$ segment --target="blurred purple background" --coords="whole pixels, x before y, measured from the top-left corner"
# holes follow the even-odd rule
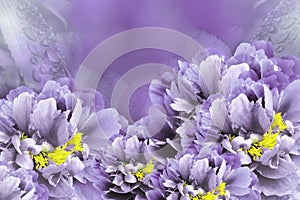
[[[145,27],[162,27],[180,32],[195,40],[211,52],[230,56],[239,43],[249,41],[254,38],[267,15],[272,12],[281,0],[140,0],[46,0],[42,1],[34,0],[14,0],[10,1],[0,1],[0,9],[3,13],[0,19],[0,59],[6,56],[6,60],[2,59],[2,63],[10,63],[4,66],[5,75],[14,83],[7,86],[5,79],[1,79],[5,87],[1,88],[0,95],[5,96],[8,90],[19,84],[25,84],[38,90],[46,80],[67,76],[76,77],[79,69],[84,60],[95,47],[115,34],[131,29]],[[138,66],[147,63],[158,63],[167,65],[173,68],[177,66],[177,60],[182,58],[175,54],[158,49],[149,49],[145,48],[122,55],[109,66],[101,78],[97,88],[103,95],[107,107],[111,106],[112,92],[117,82],[126,73]],[[147,91],[147,85],[141,85],[133,95],[128,105],[131,112],[131,117],[136,120],[146,115],[151,104]],[[114,52],[119,46],[109,46],[108,52]],[[43,37],[39,37],[40,32],[44,33]],[[100,60],[105,55],[98,55]],[[136,76],[144,76],[142,73]]]
[[[82,59],[97,45],[114,34],[131,29],[141,27],[163,27],[179,31],[193,38],[206,48],[218,48],[231,53],[240,42],[249,41],[255,36],[259,26],[265,18],[269,12],[273,10],[279,1],[275,0],[271,1],[243,0],[180,0],[176,1],[168,0],[163,1],[159,0],[125,0],[121,1],[107,0],[102,0],[98,1],[92,0],[80,1],[72,1],[73,7],[67,17],[70,27],[80,34],[81,41]],[[176,60],[181,59],[177,55],[159,50],[153,49],[145,49],[134,51],[122,56],[110,65],[102,77],[97,88],[104,96],[106,105],[110,107],[111,95],[112,91],[116,83],[126,72],[135,67],[144,63],[162,63],[171,66],[176,66]],[[146,115],[151,103],[148,97],[147,86],[141,86],[131,99],[129,107],[133,120],[137,120]],[[74,67],[70,70],[75,77],[78,68]]]

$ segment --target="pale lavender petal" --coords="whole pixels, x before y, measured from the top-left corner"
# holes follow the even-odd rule
[[[232,148],[235,150],[239,150],[241,148],[248,149],[250,148],[252,144],[252,140],[250,139],[245,140],[244,137],[240,136],[238,136],[234,138],[231,143],[232,144]]]
[[[249,71],[250,69],[248,64],[246,63],[240,63],[242,64],[235,65],[231,65],[229,69],[225,71],[222,77],[221,84],[221,88],[225,95],[228,95],[231,89],[232,83],[235,80],[239,77],[242,72]]]
[[[217,56],[210,56],[204,61],[200,63],[199,70],[200,75],[199,79],[200,83],[199,84],[205,96],[207,97],[211,94],[213,94],[217,92],[218,90],[218,86],[221,76],[220,71],[221,65],[221,61],[219,57]]]
[[[67,169],[71,176],[73,176],[81,172],[85,167],[85,166],[81,160],[77,157],[72,157],[74,158],[71,158],[68,164]]]
[[[125,177],[125,179],[124,180],[128,183],[136,183],[137,181],[136,177],[134,175],[130,174],[126,174]]]
[[[226,132],[230,132],[231,130],[230,124],[228,117],[228,111],[226,107],[226,103],[224,99],[221,99],[219,98],[213,101],[211,106],[209,109],[209,110],[211,117],[212,122],[211,123],[212,126],[217,128]]]
[[[278,179],[283,178],[296,171],[296,167],[292,162],[284,160],[285,159],[281,159],[280,158],[278,167],[273,169],[267,166],[262,165],[258,165],[256,168],[256,171],[266,178],[274,179]]]
[[[300,96],[294,94],[299,94],[300,92],[300,80],[297,80],[293,82],[285,89],[280,103],[279,112],[282,112],[284,120],[285,119],[287,119],[291,121],[292,122],[299,122],[300,116]]]
[[[97,114],[98,121],[100,128],[101,132],[98,134],[102,134],[108,138],[115,134],[118,134],[121,128],[121,124],[118,122],[120,118],[118,113],[116,109],[112,108],[108,108],[100,111]]]
[[[193,168],[191,170],[191,174],[193,177],[197,182],[199,184],[203,183],[203,182],[205,179],[207,174],[211,169],[210,165],[209,167],[209,163],[208,159],[197,160],[193,165]]]
[[[81,200],[97,200],[101,199],[102,192],[98,190],[94,187],[92,183],[88,182],[84,184],[81,183],[77,181],[74,181],[73,185],[76,198],[80,199]]]
[[[28,130],[28,126],[30,122],[30,115],[32,110],[33,102],[33,96],[28,93],[23,93],[18,96],[18,97],[14,99],[13,106],[13,115],[14,119],[16,122],[19,129],[20,130],[24,132],[27,132]]]
[[[159,191],[155,190],[150,190],[152,191],[147,191],[146,194],[147,199],[163,200],[165,199]]]
[[[59,181],[58,185],[54,186],[48,186],[49,191],[49,195],[52,197],[60,199],[65,198],[72,196],[72,195],[74,188],[63,178]]]
[[[85,89],[84,91],[76,92],[76,93],[82,101],[83,106],[88,106],[92,111],[97,112],[103,109],[104,109],[104,101],[102,95],[97,91],[93,89]]]
[[[34,165],[33,161],[30,155],[26,153],[22,153],[24,154],[17,154],[16,159],[16,161],[15,161],[19,166],[24,168],[27,169],[33,169]]]
[[[6,166],[0,166],[0,180],[3,180],[7,174],[9,170],[8,169]]]
[[[125,160],[124,146],[122,138],[117,138],[113,141],[112,145],[112,149],[114,154],[117,158],[121,160]]]
[[[20,136],[18,135],[14,135],[11,139],[12,143],[14,147],[20,155],[21,153],[22,155],[22,151],[20,149]]]
[[[127,140],[125,145],[126,151],[126,155],[127,155],[132,158],[134,159],[138,159],[140,152],[142,152],[142,148],[141,150],[142,144],[137,137],[138,136],[133,136]]]
[[[254,46],[255,46],[256,50],[263,49],[267,57],[270,58],[274,56],[274,53],[272,43],[268,41],[258,40],[259,41],[255,41],[251,44]]]
[[[33,189],[32,189],[26,194],[22,197],[22,200],[30,200],[34,199],[35,195],[34,197],[35,189],[34,187]]]
[[[280,142],[280,147],[279,147],[282,151],[286,153],[290,153],[293,148],[295,144],[295,142],[294,138],[290,137],[286,135],[282,135],[284,136],[280,137],[279,144]]]
[[[7,100],[12,101],[20,95],[20,94],[24,93],[28,93],[32,95],[35,95],[35,93],[31,88],[23,86],[21,86],[15,89],[10,91],[8,95],[6,96]]]
[[[14,160],[16,155],[16,151],[13,149],[4,149],[0,154],[0,161],[6,162],[10,162]]]
[[[82,113],[82,105],[79,99],[77,99],[76,103],[73,110],[72,115],[69,121],[70,121],[70,124],[74,127],[78,127],[78,125],[80,121]]]
[[[118,186],[122,184],[123,184],[124,181],[122,175],[118,174],[118,176],[117,174],[113,180],[113,184],[118,185]]]
[[[263,192],[265,195],[269,196],[273,195],[281,197],[285,195],[287,195],[291,193],[292,190],[296,188],[298,184],[297,181],[298,181],[298,177],[296,175],[292,174],[286,177],[275,181],[272,179],[265,178],[263,177],[259,177],[259,181],[255,187],[259,192]]]
[[[248,185],[249,187],[252,181],[252,177],[248,176],[250,175],[250,169],[246,167],[242,167],[232,171],[232,172],[226,179],[227,186],[228,190],[230,190],[232,194],[240,196],[247,194],[249,191]]]
[[[34,154],[35,155],[36,155],[42,151],[42,147],[40,145],[36,145],[36,141],[31,138],[27,138],[23,140],[22,141],[20,147],[20,148],[24,153],[26,150],[30,150],[30,152]]]
[[[68,125],[66,113],[62,113],[58,111],[56,105],[56,101],[52,98],[50,98],[45,100],[41,100],[34,109],[32,114],[31,116],[31,120],[34,126],[38,131],[41,136],[51,142],[53,146],[60,146],[64,144],[68,140],[69,136],[68,129]]]
[[[233,100],[229,108],[230,115],[229,116],[230,120],[239,127],[242,127],[249,131],[253,131],[257,133],[265,133],[268,129],[270,125],[270,121],[266,114],[264,110],[260,105],[256,103],[250,102],[245,94],[240,94],[238,97]]]
[[[20,179],[15,177],[7,177],[7,178],[1,181],[0,179],[0,199],[12,199],[16,198],[20,195],[20,191],[18,185],[19,187],[20,182]]]
[[[186,112],[189,113],[194,109],[194,105],[187,101],[187,100],[179,98],[175,98],[174,101],[174,103],[170,104],[171,108],[176,111]]]
[[[50,179],[50,177],[54,174],[59,174],[64,168],[65,170],[66,164],[66,163],[56,166],[57,165],[49,165],[45,168],[43,170],[42,176],[46,179]]]
[[[181,175],[184,180],[188,180],[191,172],[190,171],[193,164],[193,155],[188,154],[186,155],[185,155],[181,158],[180,159],[178,165],[179,163],[179,171]]]

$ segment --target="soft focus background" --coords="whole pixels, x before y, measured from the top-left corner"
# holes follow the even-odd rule
[[[1,13],[0,26],[1,30],[0,55],[5,76],[1,80],[6,87],[1,89],[2,96],[7,93],[7,88],[12,88],[20,84],[26,84],[38,90],[46,80],[65,76],[76,77],[80,66],[88,54],[99,44],[115,34],[135,28],[144,27],[161,27],[179,31],[194,39],[213,52],[220,51],[229,56],[240,42],[263,38],[257,33],[262,32],[265,37],[269,35],[276,37],[281,34],[279,29],[270,33],[261,31],[260,28],[269,15],[275,15],[279,19],[285,19],[286,14],[293,15],[295,0],[284,1],[286,5],[294,5],[278,13],[275,9],[279,4],[280,0],[181,0],[175,1],[167,0],[163,1],[157,0],[125,0],[121,1],[113,0],[64,0],[60,1],[50,0],[41,1],[33,0],[19,0],[5,1],[0,1]],[[105,71],[99,82],[97,89],[102,93],[107,107],[111,106],[112,92],[117,82],[126,73],[138,66],[147,63],[156,63],[165,64],[171,67],[176,67],[179,56],[159,49],[141,49],[121,56],[112,63]],[[147,115],[151,103],[148,97],[148,84],[140,86],[133,94],[128,105],[133,120],[137,120],[143,116]],[[118,46],[112,46],[108,51],[114,52]],[[43,32],[42,37],[37,33]],[[139,101],[143,98],[143,104]]]

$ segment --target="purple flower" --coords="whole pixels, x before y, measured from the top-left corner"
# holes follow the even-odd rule
[[[11,169],[8,165],[1,162],[0,165],[0,198],[3,199],[29,199],[44,200],[48,199],[48,194],[49,192],[45,185],[41,184],[40,185],[37,181],[38,177],[38,174],[32,170],[27,170],[23,168],[21,168],[15,171]]]
[[[188,117],[194,114],[196,107],[202,103],[206,99],[211,95],[219,92],[219,82],[221,78],[221,73],[225,67],[223,63],[223,58],[216,55],[210,55],[205,60],[201,59],[199,62],[190,64],[186,62],[178,61],[179,67],[177,71],[178,75],[172,74],[168,72],[163,76],[161,81],[155,80],[150,85],[150,97],[153,102],[165,106],[166,111],[170,115],[177,115],[180,117]]]
[[[205,127],[200,130],[206,130],[205,144],[214,143],[221,143],[224,148],[228,151],[236,154],[240,157],[242,164],[247,165],[255,172],[259,180],[257,184],[254,188],[265,196],[276,196],[281,197],[291,195],[297,184],[297,177],[295,173],[297,168],[293,160],[295,156],[291,149],[296,147],[294,144],[298,137],[297,130],[293,127],[297,127],[297,110],[292,109],[297,104],[292,95],[292,91],[295,92],[299,84],[298,80],[292,83],[282,93],[280,98],[273,95],[267,87],[258,82],[257,83],[249,79],[245,80],[237,80],[227,98],[219,97],[211,100],[209,110],[205,110],[210,113],[207,121],[201,121],[201,125]],[[273,104],[273,99],[280,101]],[[272,189],[280,187],[280,189]]]
[[[189,152],[200,151],[210,149],[209,145],[220,144],[227,151],[239,156],[241,162],[255,172],[259,180],[254,188],[261,193],[263,198],[280,197],[289,197],[297,188],[296,174],[299,151],[296,144],[299,142],[298,125],[298,100],[291,94],[298,93],[299,81],[294,81],[298,75],[298,65],[297,58],[286,56],[291,60],[286,62],[280,59],[273,58],[272,44],[261,41],[250,44],[241,44],[237,49],[233,57],[224,60],[216,55],[209,57],[198,66],[193,64],[182,63],[178,74],[192,89],[191,93],[198,97],[198,103],[190,109],[184,101],[191,98],[183,95],[178,99],[172,98],[171,106],[177,113],[178,118],[182,120],[176,131],[180,136],[180,143],[184,150],[177,155],[184,155]],[[295,73],[288,73],[287,69],[293,70]],[[177,81],[178,88],[183,84]],[[221,62],[212,62],[213,58]],[[197,124],[197,131],[194,124],[195,120]],[[272,189],[278,187],[282,188],[279,190]],[[198,112],[197,116],[192,112]]]
[[[168,72],[163,75],[162,80],[153,80],[150,85],[149,91],[150,91],[149,95],[153,103],[161,105],[164,107],[168,116],[180,115],[180,113],[184,113],[191,114],[194,108],[199,102],[198,98],[190,85],[181,75],[176,75]]]
[[[206,154],[200,155],[186,154],[177,159],[170,159],[162,173],[159,180],[162,196],[166,199],[193,199],[220,199],[218,198],[227,199],[260,199],[258,193],[253,188],[257,181],[257,179],[253,172],[247,167],[241,167],[238,156],[230,153],[221,154],[218,150],[214,150]]]
[[[249,70],[242,72],[239,77],[244,79],[251,78],[252,80],[261,82],[267,85],[271,89],[276,88],[282,90],[287,87],[288,84],[300,77],[300,61],[297,57],[290,55],[283,56],[280,58],[274,57],[272,44],[270,42],[260,41],[256,41],[251,44],[245,43],[240,44],[237,48],[235,52],[234,56],[228,59],[227,63],[229,66],[236,65],[245,64],[249,66]]]
[[[232,90],[228,97],[229,104],[228,109],[229,114],[228,116],[233,125],[232,129],[233,128],[242,128],[246,131],[255,133],[262,134],[269,128],[273,109],[272,95],[270,91],[267,87],[262,84],[254,82],[248,78],[246,81],[241,80],[236,82],[236,86]]]
[[[61,80],[62,83],[51,81],[46,83],[41,93],[37,93],[25,87],[18,88],[10,92],[6,99],[2,99],[0,127],[1,133],[1,143],[0,160],[27,169],[36,169],[40,175],[40,179],[47,185],[51,197],[61,198],[75,194],[72,184],[85,167],[85,161],[89,159],[97,150],[99,146],[107,143],[112,135],[118,134],[121,126],[118,122],[119,118],[117,112],[113,109],[103,109],[102,101],[91,102],[87,100],[93,96],[87,92],[82,97],[77,93],[72,93],[69,88],[70,84],[64,80]],[[88,106],[93,104],[94,102],[94,106]]]
[[[147,146],[145,142],[139,141],[136,136],[128,137],[121,137],[121,136],[114,139],[111,145],[107,146],[101,151],[101,155],[99,155],[99,161],[95,162],[91,167],[98,177],[94,178],[87,178],[93,181],[95,186],[101,191],[104,191],[103,199],[145,199],[149,190],[154,187],[152,179],[156,172],[155,166],[157,162],[147,152]]]
[[[223,58],[216,55],[212,55],[199,62],[190,64],[186,62],[179,61],[178,75],[167,73],[164,76],[161,81],[153,81],[150,85],[150,97],[154,103],[162,105],[165,109],[168,116],[167,121],[168,123],[175,132],[179,134],[180,138],[169,142],[171,144],[179,149],[185,149],[194,146],[194,141],[197,134],[197,115],[203,103],[209,96],[217,93],[222,89],[219,83],[221,80],[221,74],[225,66],[223,62]]]

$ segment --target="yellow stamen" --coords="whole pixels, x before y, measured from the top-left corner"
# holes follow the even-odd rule
[[[254,161],[258,159],[257,158],[261,157],[263,153],[263,149],[267,149],[272,150],[276,145],[277,137],[280,133],[282,131],[286,129],[287,129],[287,125],[284,122],[282,118],[281,113],[277,113],[275,116],[273,121],[271,125],[270,126],[269,130],[265,133],[260,141],[257,141],[253,142],[253,143],[249,149],[245,149],[244,151],[250,155]]]
[[[62,148],[61,147],[57,147],[54,151],[48,153],[48,158],[56,164],[57,166],[65,162],[67,158],[70,154],[74,152],[75,151],[66,151]]]
[[[134,174],[138,180],[139,181],[141,181],[144,177],[145,175],[143,171],[139,169],[135,174],[134,172]]]
[[[216,188],[216,191],[219,191],[219,193],[222,197],[223,196],[226,194],[225,186],[226,188],[226,184],[227,183],[223,182]]]
[[[211,192],[206,193],[203,197],[202,195],[201,200],[216,200],[219,195],[214,194]]]
[[[153,159],[151,159],[149,163],[147,163],[145,167],[140,169],[136,172],[134,174],[138,180],[139,181],[141,181],[145,176],[145,174],[151,174],[154,168]]]
[[[49,163],[49,160],[53,161],[57,166],[60,165],[66,161],[67,157],[71,154],[75,152],[81,152],[83,151],[82,138],[82,133],[76,133],[73,137],[62,146],[56,147],[53,151],[49,152],[47,151],[49,150],[44,150],[38,154],[34,156],[30,151],[29,153],[33,160],[35,164],[35,169],[47,167]],[[25,136],[22,133],[21,137],[21,141],[26,138],[29,136]]]
[[[279,135],[279,132],[278,132],[274,134],[266,133],[264,134],[262,139],[259,143],[258,141],[258,146],[272,150],[276,144],[276,140],[278,135]]]
[[[263,153],[262,149],[259,147],[258,148],[257,142],[256,144],[252,144],[250,148],[249,149],[245,149],[245,152],[249,154],[252,158],[254,161],[258,159],[257,158],[261,157]]]
[[[143,172],[148,173],[146,174],[151,174],[151,172],[152,172],[154,168],[153,159],[151,159],[149,163],[148,162],[143,170]]]
[[[183,186],[188,186],[188,183],[185,181],[184,180]]]
[[[24,134],[24,132],[21,134],[20,141],[24,141],[23,140],[28,138],[28,136]]]
[[[82,152],[83,150],[82,140],[82,136],[83,134],[79,132],[75,134],[72,139],[69,140],[66,144],[66,146],[73,146],[73,150],[78,152],[78,151]]]
[[[32,158],[35,164],[35,169],[37,169],[41,167],[42,168],[46,167],[48,164],[48,160],[47,153],[45,152],[40,152],[39,154],[35,155],[33,155],[33,154],[29,152],[29,154]]]
[[[228,137],[230,142],[232,142],[232,140],[236,137],[232,134],[229,134]]]
[[[199,194],[193,197],[191,195],[190,198],[192,200],[215,200],[219,197],[221,196],[225,196],[226,195],[226,191],[225,186],[226,188],[226,183],[224,182],[223,181],[220,185],[211,191],[206,193],[206,194],[202,195],[204,194]]]
[[[282,131],[288,128],[286,124],[285,124],[283,120],[280,112],[276,114],[274,118],[273,122],[270,127],[269,131],[266,133],[272,134],[273,131],[276,130],[276,133],[280,133],[280,131]],[[276,128],[278,129],[275,129]]]

